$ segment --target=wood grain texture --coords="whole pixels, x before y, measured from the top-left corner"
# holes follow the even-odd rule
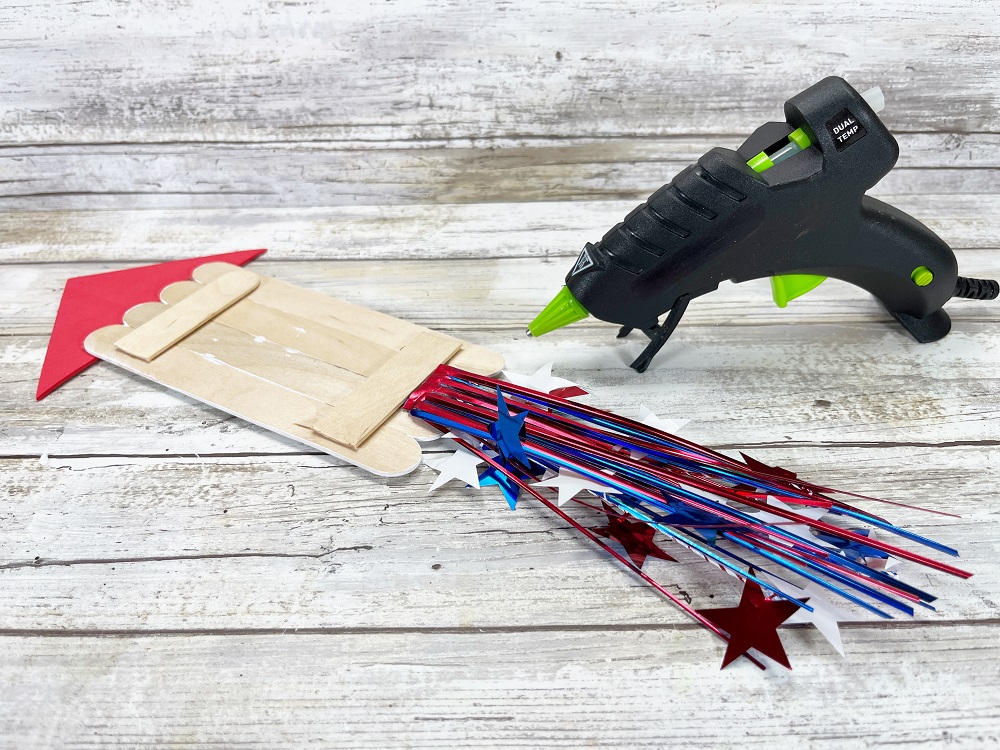
[[[736,148],[757,123],[748,120],[743,136],[705,136],[569,138],[549,139],[515,138],[489,141],[480,146],[415,141],[355,142],[152,144],[14,147],[0,148],[0,208],[11,210],[120,209],[290,207],[432,203],[467,203],[622,199],[638,202],[712,147]],[[874,188],[874,195],[995,194],[1000,184],[1000,133],[897,133],[901,155],[896,167]],[[778,118],[777,108],[767,117]],[[892,111],[902,105],[891,101]]]
[[[702,663],[721,657],[722,648],[686,629],[432,633],[234,634],[230,636],[5,638],[9,656],[0,664],[0,679],[17,690],[22,711],[0,716],[0,731],[9,746],[109,747],[143,742],[174,747],[299,747],[315,745],[362,749],[499,747],[604,748],[715,747],[731,750],[795,746],[836,750],[844,747],[908,749],[915,745],[988,747],[997,743],[1000,712],[981,684],[998,680],[994,644],[1000,627],[988,623],[846,632],[854,651],[843,661],[831,663],[827,646],[812,630],[794,629],[785,637],[795,673],[761,675],[750,665],[707,673]],[[896,655],[911,648],[914,637],[920,637],[921,661],[900,663]],[[53,712],[52,695],[67,696]]]
[[[6,262],[161,261],[251,247],[268,247],[270,260],[350,260],[506,258],[575,256],[584,242],[596,240],[637,205],[635,200],[621,201],[565,201],[494,204],[339,206],[310,208],[95,211],[24,211],[0,213],[0,258]],[[995,227],[1000,225],[1000,210],[996,199],[981,195],[942,195],[932,194],[879,197],[918,218],[957,250],[998,247]]]
[[[415,259],[383,261],[270,261],[265,256],[252,266],[262,274],[423,326],[446,326],[453,330],[490,328],[520,334],[542,305],[560,287],[573,258],[487,258],[431,263]],[[766,279],[737,285],[723,284],[716,292],[699,298],[689,306],[683,325],[749,325],[886,322],[890,319],[875,300],[858,288],[832,279],[783,310],[774,305]],[[128,265],[108,262],[84,263],[0,264],[5,286],[0,302],[0,335],[48,335],[66,278],[120,269]],[[957,251],[962,272],[990,278],[1000,277],[1000,254],[993,248]],[[961,299],[949,304],[948,311],[957,322],[986,322],[998,319],[995,304]],[[574,325],[570,331],[606,326],[589,318]],[[544,342],[562,340],[567,331],[538,340]],[[183,293],[184,285],[173,285],[166,291]]]
[[[171,390],[210,405],[219,410],[312,448],[328,453],[381,476],[398,476],[413,470],[420,462],[420,447],[410,436],[389,426],[357,449],[334,443],[302,425],[312,422],[326,407],[317,397],[293,391],[244,371],[209,354],[202,354],[181,344],[170,348],[150,362],[126,354],[117,347],[117,342],[131,331],[125,326],[107,326],[91,333],[84,343],[86,352]]]
[[[1000,276],[1000,19],[991,0],[884,0],[852,6],[815,0],[461,2],[457,0],[194,2],[39,0],[0,7],[0,572],[0,748],[97,747],[592,747],[839,748],[990,747],[1000,743],[998,472],[1000,397],[1000,305],[966,300],[949,304],[955,330],[937,345],[917,346],[865,294],[832,281],[782,311],[772,306],[766,281],[729,286],[696,301],[668,348],[644,377],[625,368],[642,343],[613,340],[613,328],[590,320],[531,342],[522,328],[560,284],[571,257],[712,145],[734,147],[761,122],[778,119],[784,99],[829,73],[886,92],[884,119],[901,144],[900,163],[872,192],[924,222],[956,249],[963,274]],[[959,548],[974,577],[965,582],[903,568],[942,599],[915,622],[847,624],[843,660],[808,627],[781,631],[796,671],[717,668],[722,646],[541,511],[526,503],[512,514],[496,492],[471,493],[452,484],[427,496],[432,472],[383,481],[108,366],[98,366],[36,405],[33,388],[62,285],[69,276],[261,245],[272,250],[253,270],[503,352],[513,370],[532,371],[544,362],[593,391],[590,402],[633,416],[642,402],[663,416],[694,417],[684,435],[727,452],[738,450],[828,483],[961,513],[958,520],[876,505],[890,517]],[[671,590],[703,607],[737,599],[721,572],[685,557],[666,571]],[[322,382],[337,392],[329,373],[307,371],[286,385]]]
[[[243,304],[216,317],[215,321],[225,327],[252,337],[266,334],[267,341],[301,352],[321,362],[351,364],[349,371],[364,376],[371,374],[394,354],[394,350],[345,331],[322,325],[309,318],[258,304],[252,300],[246,300]],[[184,299],[201,287],[195,282],[185,282],[166,288],[161,296],[169,304],[174,300]]]
[[[642,378],[627,368],[643,342],[614,339],[614,328],[607,326],[530,341],[519,331],[488,329],[462,331],[463,339],[492,344],[506,357],[509,368],[528,373],[553,360],[563,375],[588,386],[599,405],[632,417],[643,402],[662,414],[695,418],[691,437],[700,442],[735,446],[783,443],[924,444],[967,442],[988,445],[995,442],[998,384],[993,374],[998,353],[997,322],[965,323],[934,345],[917,345],[887,321],[875,324],[790,324],[755,327],[716,325],[680,327],[672,344]],[[42,338],[0,339],[0,357],[9,386],[0,392],[0,405],[8,419],[0,443],[2,455],[92,454],[94,445],[113,440],[116,454],[161,455],[166,453],[277,452],[296,450],[287,443],[191,401],[169,396],[113,368],[98,366],[68,384],[37,406],[29,398],[47,342]]]
[[[6,628],[47,631],[167,630],[235,630],[259,628],[374,628],[583,627],[685,624],[685,618],[538,505],[527,501],[511,512],[495,487],[474,494],[455,483],[428,495],[432,471],[380,482],[320,455],[135,457],[108,455],[7,459],[8,495],[4,502],[5,534],[0,560],[0,620]],[[840,446],[755,447],[751,454],[818,481],[962,515],[957,519],[871,503],[862,506],[962,550],[961,563],[976,575],[964,581],[904,564],[907,580],[941,595],[936,611],[920,611],[918,622],[988,621],[1000,617],[1000,573],[993,561],[1000,550],[997,535],[981,531],[996,527],[998,512],[991,498],[1000,475],[998,446]],[[668,576],[668,588],[701,608],[739,599],[724,574],[677,547],[667,546],[679,563],[650,562],[651,570]],[[881,628],[874,615],[846,606],[858,620]]]
[[[53,1],[7,8],[2,26],[7,65],[3,130],[17,143],[143,143],[151,141],[446,140],[624,134],[635,136],[700,133],[737,134],[776,116],[784,99],[830,73],[841,74],[863,87],[880,82],[893,106],[886,120],[897,131],[996,132],[1000,92],[985,85],[998,70],[997,20],[989,2],[958,0],[886,0],[847,12],[822,0],[644,3],[626,9],[613,0],[592,0],[569,8],[560,0],[520,4],[472,4],[451,0],[409,0],[388,5],[376,0],[337,4],[314,0],[293,4],[218,2],[209,6],[180,4],[163,13],[152,1],[123,6],[110,0],[81,4]]]
[[[390,417],[403,405],[409,395],[441,365],[446,363],[461,349],[461,343],[452,338],[426,332],[416,336],[394,356],[371,374],[348,398],[341,399],[319,413],[310,425],[315,432],[356,450]]]

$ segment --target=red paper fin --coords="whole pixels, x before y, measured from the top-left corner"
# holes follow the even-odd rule
[[[65,285],[38,382],[36,400],[40,400],[98,360],[84,350],[83,342],[89,334],[102,327],[122,323],[125,312],[141,303],[158,301],[161,290],[172,283],[189,279],[196,268],[206,263],[221,262],[244,265],[265,253],[266,249],[255,249],[175,261],[68,279]]]

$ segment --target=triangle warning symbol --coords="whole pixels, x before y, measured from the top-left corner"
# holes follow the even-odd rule
[[[571,272],[571,275],[576,275],[585,271],[593,267],[595,264],[591,256],[587,247],[585,246]]]

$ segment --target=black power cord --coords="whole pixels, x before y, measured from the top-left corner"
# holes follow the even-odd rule
[[[982,279],[978,279],[958,276],[956,283],[956,287],[952,297],[957,297],[976,300],[992,300],[997,298],[1000,293],[1000,284],[996,280]]]

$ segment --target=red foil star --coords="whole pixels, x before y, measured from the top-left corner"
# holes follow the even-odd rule
[[[740,452],[744,462],[751,470],[785,479],[792,480],[797,478],[796,474],[786,469],[779,467],[767,465],[753,458],[742,452]]]
[[[656,530],[644,523],[631,520],[624,516],[619,514],[607,503],[603,503],[604,511],[608,516],[608,526],[592,529],[593,532],[603,537],[611,539],[622,545],[631,561],[641,570],[648,556],[669,561],[676,560],[652,542]]]
[[[576,385],[569,386],[557,388],[549,391],[549,395],[561,398],[566,399],[589,394],[588,392]]]
[[[722,664],[724,668],[752,647],[785,667],[791,669],[788,659],[777,632],[776,628],[800,608],[792,601],[766,599],[760,585],[746,579],[739,607],[697,610],[698,613],[729,634],[730,638]]]

